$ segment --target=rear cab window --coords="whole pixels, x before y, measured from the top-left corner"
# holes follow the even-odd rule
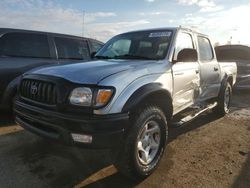
[[[55,40],[55,44],[57,49],[58,59],[65,59],[82,60],[89,59],[90,57],[90,55],[87,42],[86,40],[75,39],[71,38],[55,37],[54,40]]]
[[[26,33],[22,33],[15,32],[11,33],[8,33],[3,35],[0,40],[0,56],[3,57],[18,57],[37,58],[51,58],[49,44],[47,35],[43,34]]]
[[[199,54],[199,58],[201,62],[208,62],[213,60],[214,58],[214,54],[212,49],[213,49],[209,39],[205,37],[201,36],[198,36],[198,46]]]

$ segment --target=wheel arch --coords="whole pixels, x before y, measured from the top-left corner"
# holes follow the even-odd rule
[[[228,81],[232,88],[233,86],[233,75],[227,74],[226,73],[223,79],[222,80],[221,87],[222,89],[224,85],[225,87],[226,82],[227,83]]]
[[[169,120],[172,118],[173,110],[172,98],[170,93],[168,90],[164,89],[160,83],[150,83],[142,86],[133,93],[129,98],[125,104],[122,109],[122,112],[130,112],[137,109],[139,106],[145,103],[154,103],[158,105],[163,111],[166,116],[167,120]]]
[[[227,79],[229,83],[231,86],[232,88],[233,86],[233,76],[231,75],[229,75]]]

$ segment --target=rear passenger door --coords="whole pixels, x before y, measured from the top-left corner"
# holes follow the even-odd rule
[[[88,42],[85,40],[78,39],[74,38],[56,37],[54,37],[55,46],[56,46],[57,55],[59,63],[81,62],[85,61],[90,60],[90,53],[88,45]]]
[[[201,92],[200,99],[202,100],[206,100],[218,96],[219,91],[220,87],[220,68],[214,54],[213,48],[210,41],[207,37],[201,36],[197,36],[198,52],[199,61],[200,65],[201,88]]]

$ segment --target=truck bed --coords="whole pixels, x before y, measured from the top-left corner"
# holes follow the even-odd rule
[[[236,82],[237,70],[237,66],[235,62],[219,62],[220,67],[222,75],[223,78],[226,75],[233,75],[233,86]]]

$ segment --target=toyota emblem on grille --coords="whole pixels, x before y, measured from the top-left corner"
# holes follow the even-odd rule
[[[30,91],[32,95],[36,95],[38,91],[38,88],[35,84],[31,86],[31,90]]]

